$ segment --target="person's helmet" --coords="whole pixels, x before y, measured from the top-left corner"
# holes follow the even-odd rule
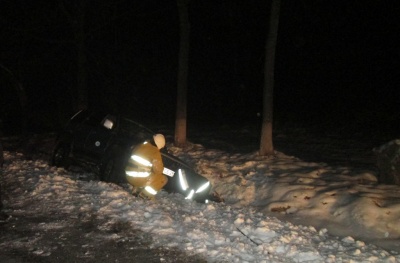
[[[166,143],[165,141],[165,137],[161,134],[155,134],[153,137],[155,143],[158,148],[158,149],[162,149],[164,147]]]

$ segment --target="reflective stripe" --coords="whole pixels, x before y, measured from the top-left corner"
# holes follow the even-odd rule
[[[194,194],[194,191],[193,188],[185,199],[192,199],[192,198]]]
[[[187,181],[185,173],[183,170],[179,169],[178,171],[180,184],[183,190],[186,191],[188,188],[189,187]]]
[[[204,191],[210,184],[210,182],[208,182],[204,184],[200,187],[198,189],[196,192],[197,193]]]
[[[175,173],[174,171],[169,169],[165,167],[164,166],[163,173],[164,174],[168,176],[173,177]]]
[[[151,187],[150,186],[146,186],[144,190],[151,194],[152,195],[156,195],[157,193],[158,192]]]
[[[132,155],[131,158],[132,159],[140,164],[145,166],[152,167],[152,164],[147,160],[141,157],[136,155]]]
[[[131,177],[135,177],[144,178],[148,177],[151,174],[148,172],[142,172],[130,171],[126,171],[126,175]]]

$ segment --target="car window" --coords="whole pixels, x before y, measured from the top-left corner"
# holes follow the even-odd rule
[[[92,114],[86,119],[86,124],[90,125],[91,126],[103,126],[103,123],[107,116],[103,113],[96,112]]]
[[[150,138],[154,134],[151,130],[144,126],[140,124],[129,119],[123,118],[121,118],[119,126],[120,132],[124,133],[128,135],[133,136],[139,139],[143,139],[144,140]]]
[[[78,112],[74,114],[75,115],[71,118],[70,122],[73,123],[79,123],[83,121],[84,121],[85,117],[86,119],[88,115],[88,111],[86,110],[82,110]]]

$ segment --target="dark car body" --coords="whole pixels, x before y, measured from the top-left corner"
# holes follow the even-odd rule
[[[98,111],[83,110],[74,115],[69,121],[64,129],[59,135],[56,142],[50,164],[67,168],[72,164],[78,165],[82,167],[88,168],[98,174],[101,180],[109,182],[120,183],[126,182],[125,175],[125,167],[129,158],[130,158],[132,149],[137,145],[151,138],[155,133],[141,124],[122,116]],[[168,175],[168,182],[163,189],[168,192],[173,193],[180,193],[186,197],[201,202],[212,200],[217,201],[212,194],[210,195],[211,188],[208,179],[197,173],[186,163],[177,157],[169,153],[164,146],[161,152],[164,165],[164,174]],[[199,188],[206,188],[199,192]]]

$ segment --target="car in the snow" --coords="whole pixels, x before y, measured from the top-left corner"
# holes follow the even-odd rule
[[[60,167],[68,169],[72,164],[87,168],[99,175],[100,180],[108,182],[121,183],[126,182],[125,175],[125,167],[134,147],[152,137],[156,133],[141,124],[126,117],[106,112],[98,111],[82,110],[75,114],[69,121],[64,129],[58,136],[56,141],[51,159],[51,164]],[[163,189],[170,193],[180,193],[186,198],[201,202],[210,200],[218,201],[217,195],[211,191],[212,187],[209,180],[203,176],[195,172],[187,163],[168,152],[165,146],[161,151],[164,167],[164,174],[168,176],[168,182]]]

